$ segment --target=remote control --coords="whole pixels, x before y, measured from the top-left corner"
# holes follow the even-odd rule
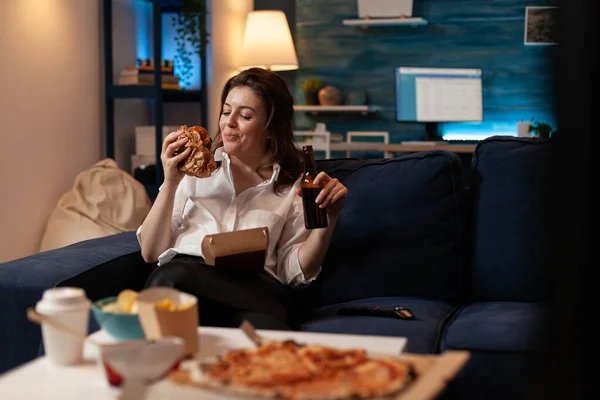
[[[364,315],[377,316],[392,317],[404,319],[414,319],[414,314],[408,309],[404,307],[392,307],[370,306],[360,306],[347,306],[340,309],[337,312],[338,315]]]

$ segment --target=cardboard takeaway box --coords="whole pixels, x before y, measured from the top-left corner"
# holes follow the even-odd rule
[[[179,337],[184,340],[184,355],[189,356],[193,356],[200,351],[197,329],[199,323],[197,298],[190,294],[179,291],[175,289],[164,287],[154,287],[142,291],[137,295],[138,315],[146,340],[154,340],[172,336]],[[176,305],[174,311],[156,307],[156,302],[169,299]]]
[[[269,241],[268,227],[261,227],[259,228],[247,229],[210,235],[206,235],[202,242],[202,253],[206,264],[220,268],[241,272],[256,273],[264,270],[267,249]]]

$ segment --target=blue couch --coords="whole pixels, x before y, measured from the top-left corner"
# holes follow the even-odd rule
[[[551,208],[548,201],[552,193],[549,175],[552,139],[493,137],[479,143],[473,155],[468,179],[464,178],[462,162],[456,154],[438,149],[391,159],[353,160],[349,159],[320,161],[317,166],[340,180],[349,188],[349,197],[340,217],[320,277],[309,287],[297,292],[298,308],[295,313],[299,330],[403,336],[408,338],[408,352],[436,353],[449,349],[465,349],[471,352],[471,359],[442,396],[449,398],[522,398],[531,390],[544,359],[548,292],[544,269],[549,263]],[[140,251],[133,231],[90,241],[0,264],[0,373],[38,356],[41,336],[39,328],[26,320],[25,309],[35,303],[47,287],[69,285],[83,287],[92,300],[115,294],[126,288],[140,289],[149,272],[136,269],[112,269],[105,263],[118,257],[134,257]],[[354,305],[406,306],[416,315],[414,320],[369,316],[344,316],[336,314],[339,307]],[[98,328],[91,318],[90,332]]]

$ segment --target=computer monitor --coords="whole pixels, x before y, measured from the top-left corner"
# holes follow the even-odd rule
[[[430,68],[398,67],[395,71],[396,97],[396,121],[401,122],[424,122],[426,130],[425,140],[435,140],[439,138],[437,123],[448,122],[462,122],[483,121],[482,70],[473,68]]]

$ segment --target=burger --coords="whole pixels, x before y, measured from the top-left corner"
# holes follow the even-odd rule
[[[181,153],[188,147],[192,148],[190,154],[179,163],[178,169],[188,175],[200,178],[205,178],[211,175],[217,168],[217,164],[210,149],[212,144],[212,140],[204,127],[198,126],[187,127],[186,125],[182,125],[178,131],[178,140],[186,136],[189,140],[176,153]]]

